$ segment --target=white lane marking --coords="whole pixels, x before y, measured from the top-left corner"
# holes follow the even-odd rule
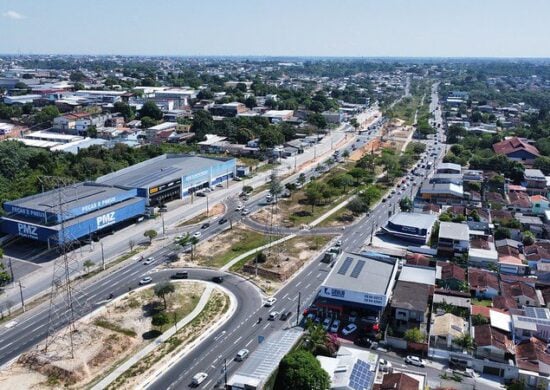
[[[245,346],[246,347],[248,347],[254,340],[255,339],[251,339]]]
[[[233,343],[234,345],[238,343],[242,338],[242,336],[240,336],[240,337],[236,339]]]

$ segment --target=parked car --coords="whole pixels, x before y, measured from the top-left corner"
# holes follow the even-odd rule
[[[349,324],[342,330],[342,334],[345,335],[349,335],[353,333],[357,330],[357,325],[356,325],[352,323],[350,324]]]
[[[273,305],[277,300],[278,299],[274,297],[271,297],[267,298],[264,305],[265,307],[269,307],[273,306]]]
[[[380,371],[386,372],[390,370],[392,366],[391,362],[388,361],[384,359],[379,359],[379,367]]]
[[[195,195],[199,197],[206,197],[206,194],[203,192],[196,192]]]
[[[424,367],[425,366],[424,361],[420,358],[416,356],[411,355],[407,355],[405,359],[405,363],[420,367]]]
[[[306,320],[315,321],[316,318],[316,314],[312,312],[311,312],[307,314],[306,319]]]
[[[143,277],[139,282],[139,285],[144,285],[148,284],[152,282],[152,278],[149,276],[145,276],[147,277]]]
[[[235,358],[236,361],[241,361],[245,360],[248,356],[249,354],[249,350],[247,349],[242,349],[238,351]]]
[[[370,338],[366,337],[358,337],[354,340],[354,344],[361,347],[366,348],[370,348],[372,345],[372,341]]]
[[[195,387],[199,386],[208,376],[208,374],[204,372],[199,372],[193,376],[191,385]]]
[[[330,332],[335,333],[337,333],[339,329],[340,324],[340,320],[336,319],[335,319],[332,324],[330,328]]]
[[[331,325],[332,321],[332,319],[327,317],[327,318],[324,319],[322,326],[325,331],[328,331]]]
[[[356,322],[357,318],[357,313],[355,312],[351,312],[348,318],[349,322],[354,323]]]
[[[155,262],[155,258],[153,257],[149,257],[144,261],[144,265],[148,265],[153,263]]]

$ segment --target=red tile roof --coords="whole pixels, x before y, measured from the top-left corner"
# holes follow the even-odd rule
[[[513,353],[514,348],[514,344],[507,336],[504,332],[500,331],[488,324],[484,325],[474,326],[474,334],[475,344],[477,348],[482,347],[491,346],[509,353]]]
[[[548,200],[545,196],[539,195],[534,195],[530,197],[531,201],[534,202],[544,201],[548,202]]]
[[[535,156],[539,156],[540,154],[536,147],[527,143],[523,140],[517,137],[511,137],[500,142],[493,144],[493,148],[496,154],[500,154],[507,155],[514,152],[519,150],[523,150]]]
[[[461,281],[465,281],[466,279],[465,270],[455,264],[451,263],[441,262],[437,262],[441,267],[441,280],[445,280],[454,279]]]
[[[472,305],[471,308],[471,314],[472,316],[476,315],[480,315],[488,319],[490,319],[490,312],[491,308],[485,306],[477,305]]]
[[[392,374],[388,374],[384,375],[382,383],[380,387],[381,390],[417,390],[419,385],[419,381],[403,373],[396,373]]]
[[[514,309],[518,308],[517,304],[514,298],[506,296],[497,296],[492,299],[493,304],[493,308],[498,309],[504,311],[509,311],[509,309]]]
[[[485,270],[474,268],[468,268],[468,281],[471,288],[479,291],[483,291],[488,288],[492,288],[498,291],[499,287],[498,278],[496,274]]]
[[[515,298],[523,296],[536,300],[537,298],[536,292],[535,288],[521,281],[515,282],[501,282],[501,291],[502,295],[506,297]]]
[[[539,365],[542,361],[545,365],[550,365],[550,355],[547,351],[547,343],[535,337],[531,337],[530,339],[517,345],[516,348],[516,364],[521,369],[537,372],[539,372]]]

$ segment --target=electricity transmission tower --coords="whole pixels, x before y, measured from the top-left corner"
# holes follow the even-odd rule
[[[59,225],[59,233],[49,239],[57,245],[57,250],[59,254],[54,263],[49,303],[48,330],[47,338],[41,352],[51,360],[74,359],[76,338],[78,334],[77,323],[78,318],[86,312],[87,301],[82,293],[75,288],[75,283],[70,279],[79,273],[81,268],[76,257],[76,240],[67,229],[67,220],[71,218],[70,212],[67,208],[67,203],[79,197],[78,192],[79,186],[69,179],[60,177],[49,176],[40,178],[43,190],[50,190],[49,201],[51,205],[51,213],[54,217],[52,224]]]

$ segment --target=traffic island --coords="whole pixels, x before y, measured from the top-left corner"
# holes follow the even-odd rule
[[[153,344],[154,339],[174,327],[174,323],[181,320],[194,311],[205,291],[205,284],[196,282],[185,281],[171,284],[161,293],[152,286],[134,291],[111,302],[107,298],[99,304],[107,304],[77,322],[73,334],[74,352],[72,356],[66,328],[58,332],[48,345],[48,350],[44,351],[45,343],[40,343],[31,351],[24,354],[4,372],[0,376],[0,388],[31,388],[36,389],[57,387],[82,388],[89,386],[124,363],[129,357]]]

